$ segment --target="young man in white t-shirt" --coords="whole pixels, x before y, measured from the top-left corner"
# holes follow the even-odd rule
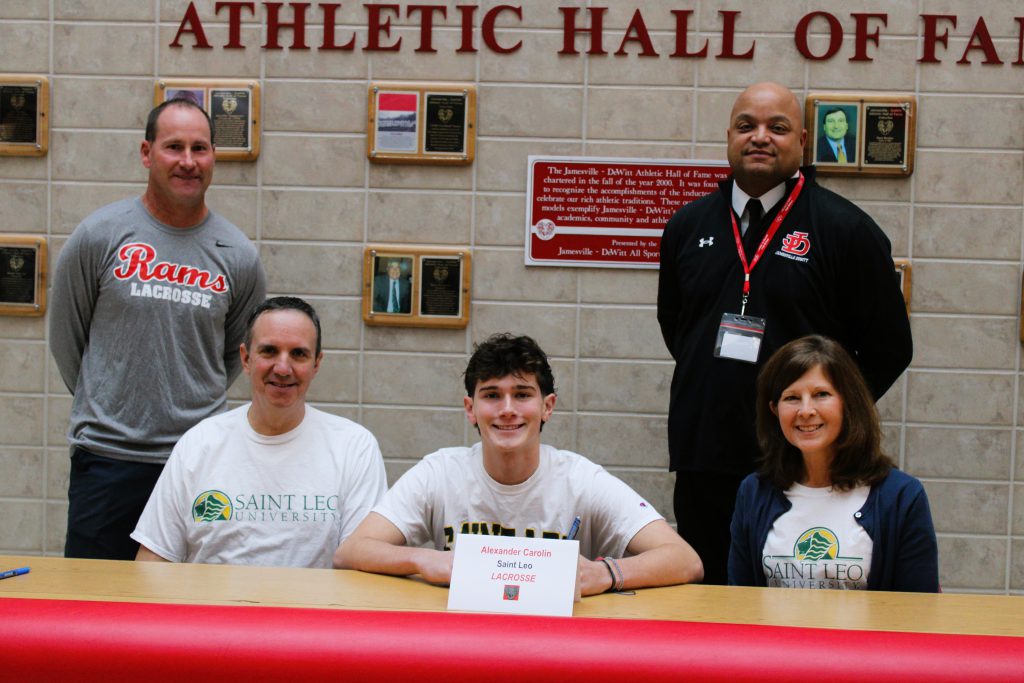
[[[334,551],[386,491],[386,475],[377,441],[369,431],[354,422],[307,406],[304,397],[322,362],[320,321],[313,307],[296,297],[275,297],[261,304],[248,316],[246,336],[240,348],[242,367],[251,380],[251,403],[199,422],[178,441],[131,537],[141,544],[136,560],[330,568]]]
[[[431,583],[446,585],[450,582],[455,537],[461,533],[553,538],[567,538],[576,516],[581,518],[577,538],[580,542],[579,583],[582,595],[640,587],[669,585],[700,581],[704,572],[698,555],[643,498],[620,480],[582,456],[541,444],[540,431],[553,412],[556,400],[553,376],[546,355],[530,337],[498,334],[477,346],[465,370],[465,414],[480,434],[480,442],[472,447],[446,448],[426,456],[397,482],[334,555],[334,567],[398,575],[418,574]]]

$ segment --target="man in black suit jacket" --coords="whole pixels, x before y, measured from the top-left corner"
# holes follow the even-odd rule
[[[847,135],[848,125],[846,114],[841,108],[834,108],[825,112],[823,123],[824,134],[818,138],[816,161],[835,163],[839,162],[838,151],[840,144],[845,152],[845,163],[856,163],[856,139],[854,135]]]
[[[373,311],[380,313],[411,313],[411,282],[408,276],[403,276],[401,263],[401,259],[390,259],[387,264],[387,274],[377,274],[374,279],[373,300]],[[393,293],[397,283],[397,300]]]

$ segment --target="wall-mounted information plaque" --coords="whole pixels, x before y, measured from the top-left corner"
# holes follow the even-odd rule
[[[47,243],[45,238],[31,235],[0,235],[0,315],[23,316],[40,316],[45,314],[46,302]]]
[[[475,153],[476,86],[472,85],[438,83],[418,84],[374,82],[369,86],[367,152],[369,159],[375,162],[466,165],[472,163]]]
[[[49,85],[47,76],[0,74],[0,156],[45,156],[48,150],[49,106]]]
[[[258,158],[260,147],[260,86],[255,81],[223,79],[197,79],[161,79],[155,84],[154,106],[171,99],[188,99],[202,107],[210,117],[213,127],[217,160],[251,161]]]
[[[808,132],[808,139],[805,148],[805,163],[814,163],[820,175],[910,176],[913,172],[915,145],[916,115],[916,98],[910,95],[836,94],[810,93],[805,102],[805,125]]]
[[[470,253],[468,249],[421,247],[405,245],[370,245],[364,250],[363,305],[363,319],[367,324],[414,327],[464,328],[469,321]]]

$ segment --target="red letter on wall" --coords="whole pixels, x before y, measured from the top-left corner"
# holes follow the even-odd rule
[[[320,6],[323,13],[323,40],[320,49],[327,50],[352,50],[355,42],[355,34],[353,33],[349,41],[343,45],[337,45],[335,41],[336,21],[336,15],[337,9],[341,7],[341,3],[321,3]]]
[[[473,20],[477,7],[476,5],[456,5],[461,15],[461,43],[456,52],[468,52],[473,53],[477,51],[473,43]]]
[[[190,33],[194,36],[195,44],[193,47],[204,48],[212,48],[207,38],[197,11],[194,5],[194,2],[190,2],[177,32],[169,47],[182,47],[179,41],[183,33]]]
[[[399,15],[400,6],[396,4],[367,4],[363,6],[368,10],[367,42],[363,49],[365,51],[396,51],[400,49],[402,38],[397,38],[391,45],[382,45],[379,40],[381,32],[385,37],[390,37],[391,21],[390,17],[382,19],[381,15],[384,10],[392,11]]]
[[[590,28],[576,28],[575,19],[578,8],[572,7],[560,7],[559,11],[563,14],[563,47],[557,54],[579,54],[575,47],[575,40],[577,32],[589,34],[591,44],[586,54],[607,54],[602,45],[603,15],[607,11],[607,7],[594,7],[587,10],[590,15],[591,23]]]
[[[841,46],[843,35],[842,27],[838,19],[830,13],[822,11],[816,11],[803,16],[797,25],[794,37],[798,51],[807,59],[819,61],[831,58],[837,53]],[[819,56],[812,53],[808,43],[808,31],[811,21],[820,16],[825,18],[829,26],[830,34],[829,46],[825,53]]]
[[[982,50],[985,56],[981,64],[992,64],[999,65],[1003,63],[999,58],[983,17],[979,17],[971,36],[961,58],[956,62],[959,64],[971,64],[967,54],[973,50]]]
[[[229,13],[229,36],[228,43],[223,46],[227,49],[244,49],[244,45],[241,42],[240,36],[241,24],[241,9],[248,9],[251,14],[255,14],[255,6],[253,2],[217,2],[215,6],[215,14],[219,14],[222,8],[228,7]]]
[[[432,45],[433,16],[435,11],[440,11],[442,19],[446,17],[446,7],[438,5],[409,5],[406,10],[407,16],[411,17],[414,12],[421,12],[420,39],[419,46],[414,50],[417,52],[436,52]]]
[[[949,32],[947,28],[940,36],[937,32],[937,25],[939,20],[943,20],[951,22],[952,28],[956,28],[957,20],[956,16],[948,15],[938,15],[924,14],[920,16],[924,23],[923,38],[923,51],[922,56],[918,61],[921,63],[938,63],[940,60],[936,58],[935,53],[936,44],[941,43],[945,48],[948,44]]]
[[[638,55],[642,57],[657,57],[658,55],[653,45],[647,28],[640,10],[637,9],[632,18],[618,49],[614,54],[617,55],[626,55],[625,46],[627,42],[635,42],[639,43],[641,50]]]
[[[515,45],[507,48],[500,45],[497,40],[495,33],[495,25],[498,15],[505,11],[511,10],[521,22],[522,16],[522,10],[521,6],[500,5],[488,11],[484,16],[481,26],[481,31],[484,44],[490,49],[497,53],[506,54],[518,51],[522,45],[522,41],[518,41]]]
[[[877,47],[879,43],[879,29],[875,29],[874,32],[868,33],[868,21],[871,19],[880,19],[883,26],[887,26],[887,14],[883,13],[850,13],[855,20],[855,49],[854,54],[849,61],[872,61],[872,58],[867,55],[867,44],[870,40]]]
[[[305,41],[306,11],[311,3],[288,3],[293,11],[293,22],[289,23],[281,22],[279,16],[282,2],[265,2],[264,6],[267,11],[267,39],[262,48],[269,49],[283,49],[278,41],[280,30],[284,28],[290,28],[294,31],[291,49],[305,50],[309,48]]]
[[[753,59],[756,41],[752,41],[751,47],[746,53],[740,54],[736,54],[734,49],[735,33],[735,25],[740,11],[718,11],[723,19],[722,42],[722,51],[716,56],[720,58],[743,59]]]
[[[694,10],[670,10],[676,20],[676,27],[675,31],[676,41],[675,51],[669,56],[674,57],[706,57],[708,49],[708,41],[706,38],[703,46],[698,52],[689,52],[686,45],[688,29],[688,20]]]
[[[1018,42],[1018,57],[1013,63],[1013,65],[1024,65],[1024,17],[1016,17],[1015,20],[1019,27]]]

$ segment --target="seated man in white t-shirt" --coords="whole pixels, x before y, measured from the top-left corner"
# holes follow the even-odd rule
[[[131,538],[141,543],[136,560],[330,568],[334,549],[352,532],[386,490],[386,475],[377,441],[369,431],[347,419],[320,411],[305,404],[305,395],[322,362],[320,321],[313,307],[295,297],[278,297],[266,300],[250,314],[240,351],[242,366],[251,383],[251,403],[204,420],[184,434],[174,448]]]
[[[447,448],[428,455],[406,473],[335,553],[334,567],[398,575],[418,574],[431,583],[446,585],[450,582],[455,535],[462,533],[551,538],[566,538],[577,515],[581,521],[577,538],[580,542],[579,585],[582,595],[649,586],[660,586],[700,581],[704,570],[697,554],[640,495],[601,467],[578,454],[541,444],[540,431],[553,412],[556,399],[553,376],[546,355],[530,337],[498,334],[477,346],[465,370],[465,413],[482,438],[474,447]]]

